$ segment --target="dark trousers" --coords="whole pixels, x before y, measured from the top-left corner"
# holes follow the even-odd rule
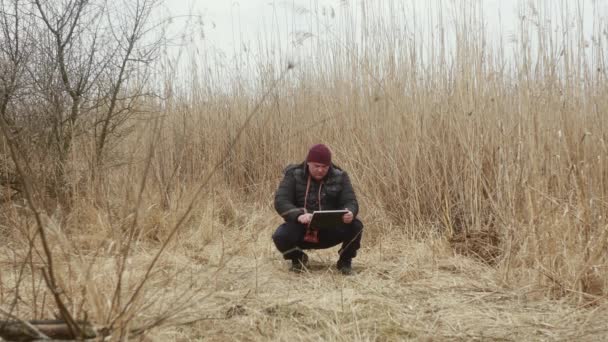
[[[341,258],[349,259],[355,257],[360,246],[363,227],[363,223],[355,218],[351,224],[343,224],[332,229],[327,229],[319,230],[318,235],[319,243],[312,243],[304,241],[304,237],[306,230],[306,226],[299,223],[286,222],[279,226],[272,236],[272,238],[278,250],[282,253],[284,258],[291,260],[300,258],[303,254],[302,250],[309,249],[323,249],[332,247],[342,243],[342,246],[339,252]]]

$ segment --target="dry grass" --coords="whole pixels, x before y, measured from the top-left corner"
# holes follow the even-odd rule
[[[338,249],[310,252],[311,264],[307,273],[299,275],[287,272],[287,264],[275,251],[269,236],[276,221],[268,210],[249,208],[241,208],[234,213],[236,221],[239,217],[246,222],[238,229],[224,229],[221,237],[204,246],[192,242],[201,237],[198,229],[185,233],[171,249],[170,254],[160,263],[145,295],[137,304],[138,316],[134,322],[140,327],[175,309],[175,314],[149,333],[147,341],[241,340],[248,341],[277,340],[328,340],[345,341],[410,339],[415,340],[602,340],[608,337],[604,322],[608,317],[608,307],[605,301],[578,305],[566,297],[560,301],[543,296],[544,289],[533,284],[523,287],[513,287],[504,283],[498,270],[481,262],[454,253],[446,240],[438,238],[415,241],[398,230],[390,231],[388,226],[372,247],[367,241],[355,263],[356,276],[343,277],[334,268]],[[112,289],[111,275],[116,271],[116,264],[110,256],[102,251],[95,263],[93,279],[78,279],[80,263],[74,254],[63,259],[63,271],[72,270],[75,284],[88,283],[90,316],[95,317],[107,310],[104,289]],[[127,278],[133,281],[142,275],[154,249],[154,244],[136,247]],[[13,296],[7,286],[13,282],[10,259],[2,259],[4,299]],[[19,311],[20,316],[31,317],[31,312]]]
[[[437,14],[436,22],[458,42],[454,56],[440,53],[447,43],[431,32],[411,40],[415,27],[397,28],[369,17],[367,34],[337,31],[318,38],[318,48],[302,52],[302,61],[277,88],[269,86],[278,73],[263,55],[256,56],[265,70],[252,82],[233,81],[229,94],[208,90],[209,84],[221,84],[226,75],[196,74],[206,66],[191,64],[188,85],[173,84],[173,96],[158,110],[163,116],[156,124],[144,123],[116,149],[116,163],[93,182],[87,176],[87,139],[73,149],[68,167],[72,197],[68,204],[44,197],[44,217],[60,281],[74,316],[105,326],[115,318],[122,331],[153,328],[149,340],[432,340],[600,340],[607,338],[608,244],[608,172],[606,138],[608,105],[604,47],[607,42],[605,22],[598,21],[597,39],[588,50],[594,62],[588,64],[579,37],[580,21],[559,37],[536,25],[548,8],[528,8],[515,42],[514,57],[501,45],[489,44],[477,8],[455,7],[453,25],[446,13]],[[285,164],[300,161],[309,145],[321,141],[332,146],[337,163],[349,171],[358,194],[366,227],[362,251],[354,264],[358,275],[344,278],[333,270],[336,250],[313,252],[310,273],[291,275],[271,243],[270,235],[281,219],[271,210],[273,192]],[[0,254],[0,304],[10,306],[16,297],[15,314],[25,318],[48,318],[56,314],[38,271],[43,264],[38,243],[29,258],[27,237],[33,237],[32,217],[17,195],[3,205]],[[131,305],[125,305],[139,285],[156,254],[185,214],[186,218]],[[249,87],[271,92],[225,159],[224,152],[260,99]],[[124,252],[129,255],[117,306],[112,304]],[[196,190],[219,161],[220,168],[199,197]],[[355,27],[348,5],[343,20]],[[23,277],[17,293],[15,286],[22,271]],[[138,197],[141,184],[146,184],[140,201]]]

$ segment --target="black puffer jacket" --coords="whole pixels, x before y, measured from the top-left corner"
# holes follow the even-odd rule
[[[276,211],[288,222],[297,222],[297,218],[306,212],[312,212],[321,208],[323,210],[330,210],[349,209],[356,216],[358,212],[358,204],[356,196],[347,173],[336,166],[332,164],[327,174],[322,182],[318,182],[311,178],[311,182],[307,199],[306,207],[304,204],[309,173],[305,162],[301,164],[294,164],[290,165],[285,169],[283,178],[275,194],[275,199],[274,203]],[[321,202],[319,208],[319,186],[321,189],[320,194]]]

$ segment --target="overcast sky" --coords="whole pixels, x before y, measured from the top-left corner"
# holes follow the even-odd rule
[[[259,46],[260,38],[267,45],[277,44],[282,51],[280,57],[286,59],[306,48],[306,44],[300,45],[292,43],[307,32],[315,31],[316,20],[320,18],[332,24],[332,30],[339,30],[340,22],[339,18],[349,10],[357,22],[361,18],[361,0],[167,0],[163,9],[175,16],[189,13],[202,16],[202,34],[197,34],[197,46],[206,53],[221,54],[226,61],[232,60],[234,56],[242,55],[243,51],[254,49]],[[521,0],[432,0],[428,1],[410,0],[367,0],[367,4],[384,4],[393,3],[405,7],[407,22],[416,16],[416,29],[425,30],[432,30],[432,26],[427,20],[441,8],[449,19],[452,8],[461,6],[464,2],[482,4],[486,29],[494,43],[499,41],[500,33],[506,38],[517,36],[517,32],[520,10],[525,7],[528,12],[531,7],[544,8],[553,13],[551,27],[556,33],[561,29],[563,6],[568,7],[568,25],[574,25],[578,5],[581,6],[586,39],[591,40],[594,22],[594,18],[601,18],[605,23],[608,12],[608,0],[537,0],[533,1]],[[336,18],[328,19],[333,14]],[[387,10],[386,17],[391,16]]]
[[[332,7],[336,12],[343,10],[344,4],[356,8],[363,0],[171,0],[166,2],[165,7],[175,15],[189,13],[202,14],[206,26],[208,39],[216,42],[225,48],[233,45],[242,38],[251,39],[258,34],[265,34],[265,30],[269,29],[277,17],[279,22],[275,24],[275,28],[286,31],[293,28],[293,23],[306,23],[305,16],[293,9],[302,8],[311,10],[325,8],[329,11]],[[547,0],[533,1],[511,0],[476,0],[483,5],[489,29],[494,29],[498,27],[500,21],[506,31],[514,29],[517,23],[518,4],[537,3],[551,4],[557,10],[562,3],[569,4],[572,13],[575,9],[576,0]],[[583,0],[579,2],[583,5],[590,26],[593,13],[593,3],[596,1],[605,18],[608,7],[608,0]],[[417,3],[416,8],[421,11],[425,3],[432,3],[431,7],[436,7],[437,0],[427,1],[393,0],[393,2],[406,4],[407,8],[413,8],[413,4]],[[446,6],[472,0],[447,0],[442,2]],[[366,0],[370,3],[376,2],[380,3],[384,0]],[[245,37],[239,35],[244,33]]]

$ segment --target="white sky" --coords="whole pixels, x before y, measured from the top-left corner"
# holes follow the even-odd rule
[[[334,31],[340,31],[340,17],[345,13],[350,13],[358,23],[361,19],[361,0],[166,0],[164,11],[176,16],[190,13],[201,16],[204,35],[195,35],[200,40],[194,44],[199,48],[198,53],[213,59],[217,62],[204,61],[208,64],[217,63],[218,55],[228,66],[231,62],[233,66],[243,65],[243,52],[249,53],[262,45],[266,47],[272,46],[277,54],[274,58],[288,60],[305,49],[307,43],[299,45],[293,44],[305,32],[318,33],[316,26],[319,20],[329,23]],[[585,38],[591,41],[594,22],[594,18],[601,17],[606,22],[608,11],[608,0],[471,0],[367,0],[366,4],[383,5],[391,3],[402,6],[408,18],[416,18],[416,28],[424,32],[431,32],[433,24],[429,24],[428,18],[437,13],[440,7],[449,21],[446,25],[453,23],[452,9],[466,3],[482,4],[486,28],[492,43],[497,43],[501,34],[505,41],[517,37],[519,18],[518,12],[524,7],[530,14],[530,8],[545,8],[551,13],[545,18],[550,18],[551,22],[549,26],[557,37],[564,24],[561,8],[565,6],[570,17],[565,21],[567,25],[572,27],[575,21],[577,6],[581,5]],[[333,10],[335,18],[329,19]],[[391,16],[387,10],[386,17]]]

